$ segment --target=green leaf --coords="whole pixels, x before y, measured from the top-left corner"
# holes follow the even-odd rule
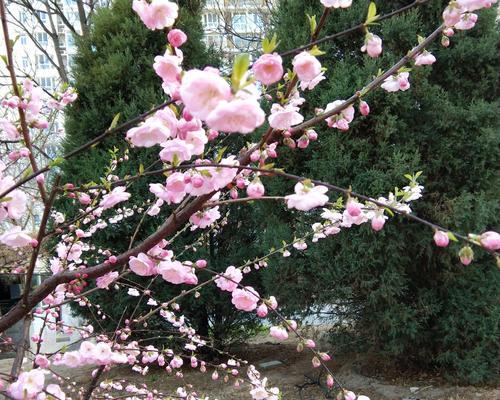
[[[24,173],[23,172],[22,179],[28,178],[27,177],[33,173],[33,169],[30,167],[32,166],[28,167]]]
[[[115,128],[116,128],[117,125],[120,118],[120,113],[117,113],[114,117],[109,128],[109,130],[111,130]]]
[[[317,28],[317,24],[316,17],[315,15],[311,16],[307,15],[308,20],[309,20],[311,36],[314,35],[315,32]]]
[[[266,165],[262,166],[262,169],[269,170],[273,169],[275,165],[275,163],[268,163],[270,164],[264,164]]]
[[[2,197],[4,198],[0,198],[0,203],[5,202],[11,201],[12,199],[12,197]]]
[[[139,175],[142,175],[144,172],[144,165],[141,163],[139,166]]]
[[[248,70],[250,63],[250,57],[248,53],[244,53],[236,56],[234,61],[232,74],[231,79],[233,90],[235,91],[239,90],[242,85],[242,81],[244,77]]]
[[[212,178],[212,176],[210,172],[208,170],[202,169],[203,170],[199,170],[199,173],[203,176],[208,178]]]
[[[371,24],[377,20],[378,18],[376,4],[373,2],[371,2],[369,6],[368,11],[367,18],[365,24],[367,25]]]
[[[419,35],[417,35],[418,43],[419,45],[423,43],[421,42],[424,42],[425,38]]]
[[[262,44],[262,49],[264,54],[269,54],[273,52],[277,47],[279,43],[277,40],[277,36],[275,33],[271,39],[267,38],[264,38]]]
[[[57,157],[49,163],[49,166],[50,168],[58,166],[62,164],[65,160],[65,159],[61,157]]]
[[[310,49],[309,52],[311,55],[316,56],[320,56],[326,54],[325,52],[321,51],[317,45],[316,45]]]
[[[458,240],[454,234],[452,232],[448,231],[447,234],[448,238],[453,241],[456,242],[458,242]]]
[[[8,65],[8,59],[6,55],[0,55],[1,58],[4,62],[7,67]]]
[[[392,217],[396,216],[395,215],[394,212],[390,209],[389,208],[385,208],[385,211]]]
[[[413,176],[409,174],[405,174],[404,177],[410,180],[413,180]]]
[[[178,153],[174,153],[172,161],[172,164],[174,167],[179,165],[180,164],[180,160],[177,154]]]
[[[219,163],[221,161],[224,154],[227,149],[227,146],[226,146],[222,148],[218,151],[216,158],[214,159],[215,163]]]

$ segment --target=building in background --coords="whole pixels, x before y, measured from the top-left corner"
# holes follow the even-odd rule
[[[205,8],[202,17],[202,21],[204,29],[204,39],[206,44],[213,47],[221,53],[226,61],[229,63],[236,53],[246,52],[254,55],[259,52],[262,40],[266,34],[266,30],[270,25],[270,18],[272,9],[277,0],[206,0]]]

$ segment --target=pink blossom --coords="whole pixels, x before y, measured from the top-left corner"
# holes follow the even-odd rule
[[[435,243],[438,247],[447,247],[449,243],[449,238],[447,233],[442,231],[436,231],[434,235],[434,239]]]
[[[293,126],[297,125],[303,122],[304,118],[299,112],[299,108],[291,105],[282,106],[278,104],[273,104],[269,118],[269,124],[272,128],[276,129],[285,130],[289,129]]]
[[[49,399],[54,398],[58,400],[64,400],[66,399],[66,395],[62,390],[59,385],[55,384],[48,384],[45,390],[50,396]]]
[[[288,333],[286,329],[280,326],[274,326],[270,328],[270,335],[275,338],[279,340],[284,340],[288,339]]]
[[[308,211],[314,208],[325,205],[329,199],[325,193],[329,190],[324,186],[320,185],[316,186],[308,183],[298,182],[295,186],[295,194],[289,195],[285,197],[288,208],[294,208],[301,211]]]
[[[158,270],[164,280],[173,284],[180,284],[185,283],[187,276],[192,270],[187,266],[178,261],[163,261],[158,264]]]
[[[38,353],[35,357],[35,362],[39,367],[43,369],[47,369],[49,367],[50,363],[46,356],[39,354]]]
[[[143,253],[139,253],[137,257],[132,256],[129,260],[129,265],[131,270],[136,274],[140,276],[150,276],[156,274],[156,265],[147,255]]]
[[[178,356],[174,356],[170,362],[169,364],[172,368],[177,369],[182,367],[183,363],[183,362],[182,358]]]
[[[436,62],[436,60],[435,56],[431,53],[425,50],[422,53],[418,54],[415,58],[415,65],[418,66],[427,65],[431,65]]]
[[[259,295],[257,291],[253,288],[249,286],[247,286],[242,289],[235,289],[232,293],[232,303],[237,309],[245,311],[252,311],[257,308],[257,304],[259,300]]]
[[[259,179],[255,179],[254,181],[250,183],[247,187],[247,193],[248,197],[255,198],[259,198],[263,196],[265,192],[265,190],[264,186]]]
[[[336,128],[340,130],[349,130],[349,123],[353,122],[355,112],[354,107],[350,105],[332,116],[327,118],[326,121],[329,127]],[[328,112],[337,108],[338,107],[343,105],[345,101],[343,100],[337,100],[328,104],[326,108],[325,112]]]
[[[321,4],[325,7],[329,8],[333,7],[334,8],[347,8],[351,6],[352,2],[352,0],[321,0]]]
[[[500,249],[500,234],[496,232],[492,231],[490,231],[483,233],[480,237],[480,242],[483,247],[488,250],[495,251]]]
[[[277,82],[282,78],[283,74],[282,58],[276,53],[271,54],[264,54],[259,57],[255,62],[252,67],[252,69],[256,79],[266,85],[270,85]]]
[[[263,318],[267,316],[268,314],[268,308],[263,302],[257,309],[257,316],[261,318]]]
[[[170,130],[159,118],[148,118],[145,123],[138,127],[130,129],[127,133],[127,138],[135,147],[151,147],[166,141],[173,136],[172,135]]]
[[[321,72],[321,64],[317,58],[312,55],[308,52],[305,51],[295,56],[292,62],[294,70],[298,77],[302,81],[311,81],[318,76]]]
[[[384,227],[386,219],[387,218],[382,215],[377,215],[372,219],[371,223],[372,229],[376,231],[380,231]]]
[[[370,112],[370,108],[369,104],[365,101],[361,101],[359,105],[359,109],[360,113],[364,116],[368,116]]]
[[[143,0],[133,0],[133,9],[139,16],[145,25],[151,30],[168,28],[172,26],[178,16],[178,4],[165,0],[153,0],[149,3]]]
[[[464,246],[459,252],[459,257],[462,264],[467,266],[468,265],[472,262],[474,257],[474,253],[471,247],[469,246]],[[499,244],[500,246],[500,242],[499,240]]]
[[[192,156],[192,146],[181,139],[175,138],[176,139],[169,140],[163,143],[162,144],[163,149],[160,153],[160,157],[162,161],[172,163],[175,158],[177,162],[181,162],[189,160]]]
[[[32,237],[30,236],[18,226],[15,226],[1,235],[0,236],[0,242],[10,247],[14,248],[27,246],[31,244]]]
[[[11,140],[15,140],[19,139],[20,135],[19,132],[15,126],[10,122],[6,119],[2,118],[0,118],[0,130],[3,130],[6,135],[7,139]]]
[[[103,365],[109,364],[111,361],[112,354],[112,350],[109,344],[102,342],[100,342],[95,345],[92,357],[98,364]]]
[[[477,10],[483,8],[490,8],[492,5],[497,3],[497,0],[457,0],[457,4],[465,10],[469,11],[469,12]]]
[[[119,273],[115,271],[106,274],[96,279],[96,286],[102,289],[107,289],[111,283],[112,283],[119,277]]]
[[[238,283],[242,280],[243,276],[241,271],[233,266],[229,266],[224,273],[218,277],[215,281],[216,285],[222,290],[232,292],[238,287]]]
[[[192,229],[193,230],[197,228],[203,229],[211,225],[218,219],[222,216],[219,211],[219,207],[218,206],[204,211],[200,211],[194,214],[190,217],[189,221],[194,225]]]
[[[10,385],[7,391],[9,395],[13,398],[17,400],[34,399],[36,395],[42,391],[44,386],[45,380],[44,372],[39,369],[34,369],[28,372],[22,372],[16,381]]]
[[[383,89],[389,92],[405,91],[410,88],[409,77],[409,72],[402,72],[400,73],[386,78],[384,82],[381,86]]]
[[[126,192],[126,186],[120,186],[115,188],[109,193],[103,196],[103,198],[100,203],[100,207],[104,210],[114,207],[118,203],[128,200],[132,194]]]
[[[80,193],[78,197],[79,202],[83,205],[89,205],[91,203],[91,199],[89,195],[85,193]]]
[[[169,42],[172,46],[177,48],[183,45],[187,40],[187,36],[182,30],[178,29],[173,29],[168,33],[167,38]]]
[[[196,117],[205,120],[213,110],[217,107],[220,102],[230,100],[231,96],[231,89],[229,84],[221,77],[217,74],[211,71],[201,71],[196,69],[186,72],[183,77],[180,91],[180,95],[183,102],[190,113]]]
[[[478,17],[477,14],[471,13],[465,13],[461,15],[461,17],[460,21],[454,25],[454,28],[458,30],[468,30],[472,29],[475,25],[477,21]]]
[[[443,18],[444,22],[447,27],[452,27],[459,22],[461,18],[461,14],[465,11],[460,5],[455,2],[448,4],[443,13]]]
[[[371,34],[373,33],[368,33],[365,38],[365,40],[364,44],[361,49],[362,52],[367,52],[368,55],[373,58],[377,58],[382,52],[382,39],[377,35]]]
[[[265,114],[256,100],[252,98],[246,99],[237,99],[229,102],[223,101],[219,102],[217,106],[209,115],[206,120],[208,126],[212,129],[219,131],[231,133],[236,132],[244,134],[250,133],[263,124],[265,120]]]
[[[182,69],[180,66],[182,60],[176,56],[170,55],[166,53],[164,56],[155,56],[153,67],[156,73],[161,77],[164,82],[177,82],[180,76]]]
[[[193,155],[200,155],[204,152],[205,148],[205,144],[209,142],[206,134],[203,128],[195,131],[188,131],[185,135],[184,141],[192,146],[191,151]]]
[[[359,216],[362,212],[362,208],[360,203],[353,199],[350,199],[347,203],[346,208],[347,212],[353,217],[355,217]]]

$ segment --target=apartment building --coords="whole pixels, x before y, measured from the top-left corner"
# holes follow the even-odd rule
[[[256,53],[260,48],[261,42],[266,32],[266,28],[269,24],[270,14],[276,0],[206,0],[205,8],[203,12],[202,19],[204,30],[204,39],[206,44],[222,52],[229,62],[236,53],[243,52]]]

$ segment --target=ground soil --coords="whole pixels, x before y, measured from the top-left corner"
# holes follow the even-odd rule
[[[346,388],[360,394],[365,394],[373,400],[500,400],[500,389],[492,387],[454,386],[447,384],[439,375],[417,374],[397,374],[395,368],[379,368],[376,364],[366,369],[366,362],[360,367],[359,359],[333,359],[327,363],[340,383]],[[319,371],[313,368],[311,362],[311,353],[306,350],[300,353],[296,351],[296,344],[292,340],[281,344],[262,335],[246,345],[233,349],[235,355],[252,363],[269,379],[269,385],[279,387],[283,394],[283,400],[310,400],[335,399],[334,392],[329,397],[316,385],[307,386],[301,392],[298,387],[308,381],[305,374],[316,379]],[[165,393],[175,393],[176,387],[192,384],[199,394],[209,395],[210,399],[227,400],[250,400],[248,386],[244,385],[238,389],[234,389],[231,383],[225,383],[221,380],[213,381],[210,373],[202,373],[186,369],[181,380],[168,375],[164,370],[153,370],[144,377],[130,371],[130,368],[120,367],[110,371],[104,378],[120,379],[126,381],[146,381],[150,388],[155,388]],[[68,369],[57,371],[63,376],[70,378],[77,385],[88,383],[90,368],[73,370]],[[258,365],[273,360],[281,361],[281,365],[263,369]],[[9,368],[9,360],[0,360],[0,370]],[[325,349],[325,343],[320,348]]]

